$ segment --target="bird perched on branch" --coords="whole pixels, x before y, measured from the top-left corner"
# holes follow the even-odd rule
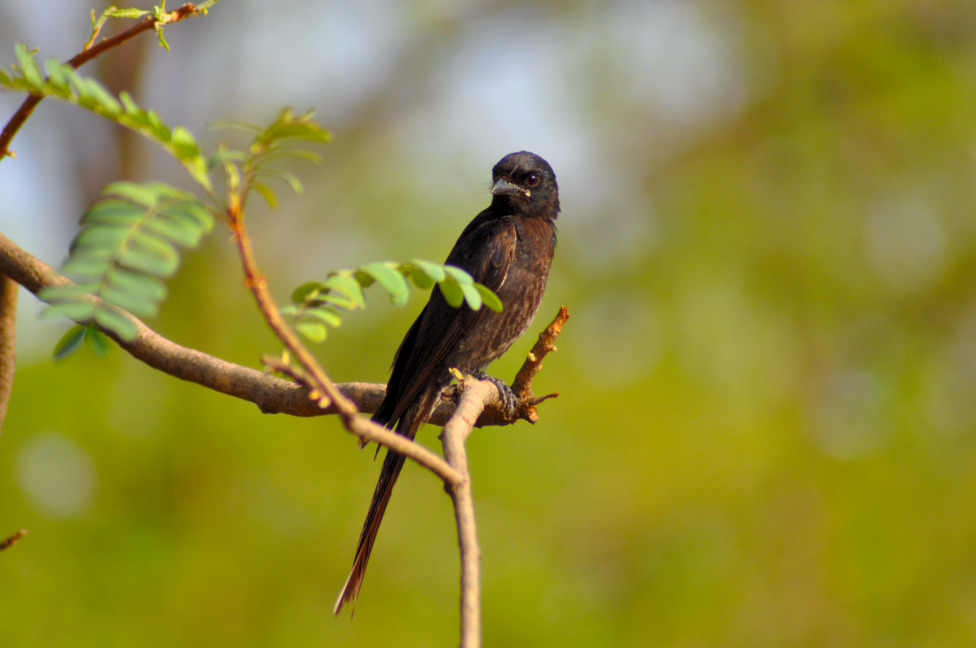
[[[507,155],[492,168],[492,202],[462,232],[445,262],[463,269],[497,294],[504,308],[498,313],[484,307],[476,312],[463,303],[458,309],[450,306],[436,285],[426,306],[409,329],[395,355],[386,395],[371,419],[412,439],[434,410],[443,388],[450,384],[449,368],[494,382],[509,413],[513,415],[518,402],[509,385],[484,373],[485,366],[506,352],[531,323],[544,293],[556,243],[555,220],[560,209],[555,175],[549,164],[538,155],[524,151]],[[333,610],[337,615],[345,603],[355,602],[384,512],[406,458],[388,450],[360,537],[352,569]]]

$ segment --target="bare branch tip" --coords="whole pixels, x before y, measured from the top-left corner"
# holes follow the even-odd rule
[[[533,406],[550,399],[555,398],[559,396],[559,392],[554,392],[541,397],[534,398]]]
[[[0,551],[7,549],[15,544],[22,538],[28,534],[28,531],[25,529],[21,529],[21,530],[13,534],[2,541],[0,541]]]

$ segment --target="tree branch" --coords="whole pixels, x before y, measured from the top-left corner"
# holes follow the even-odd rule
[[[445,487],[454,504],[461,564],[461,648],[481,648],[481,593],[480,570],[481,551],[478,543],[472,491],[464,443],[474,427],[482,424],[486,404],[499,401],[499,393],[492,383],[465,376],[457,387],[458,406],[440,434],[445,459],[462,477],[461,481]],[[542,367],[542,361],[548,353],[556,350],[555,341],[569,317],[569,309],[563,305],[555,318],[540,335],[513,382],[513,390],[520,402],[516,417],[535,422],[538,418],[536,404],[559,394],[552,394],[539,398],[533,396],[530,383]]]
[[[460,401],[454,414],[444,427],[440,436],[443,445],[444,457],[451,466],[461,474],[462,480],[447,489],[454,503],[461,563],[461,639],[460,648],[479,648],[481,644],[481,603],[480,568],[481,552],[478,544],[472,492],[464,444],[487,402],[498,396],[496,387],[489,382],[476,380],[469,376],[464,378],[460,386]]]
[[[19,287],[17,283],[8,277],[0,274],[0,431],[2,431],[3,424],[11,395],[16,361],[16,311]]]

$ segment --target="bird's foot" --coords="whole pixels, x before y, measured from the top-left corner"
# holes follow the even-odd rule
[[[474,378],[492,383],[498,390],[501,402],[505,415],[510,419],[514,419],[519,404],[519,400],[510,386],[501,379],[490,375],[483,371],[479,370],[471,373]]]

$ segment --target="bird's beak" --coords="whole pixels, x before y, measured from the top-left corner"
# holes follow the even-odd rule
[[[507,196],[516,196],[529,198],[530,192],[519,187],[513,184],[504,178],[499,178],[494,184],[491,190],[492,195]]]

